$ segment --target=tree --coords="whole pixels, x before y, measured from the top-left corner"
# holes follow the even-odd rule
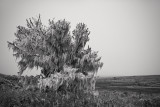
[[[20,59],[19,60],[18,64],[19,68],[19,72],[17,72],[21,75],[27,67],[31,69],[35,67],[40,68],[41,68],[41,73],[43,73],[47,78],[50,74],[54,74],[56,72],[62,72],[63,70],[64,65],[79,69],[75,72],[80,72],[86,75],[88,71],[93,72],[97,72],[99,68],[100,68],[104,65],[101,61],[100,63],[101,57],[98,57],[97,52],[93,51],[89,46],[86,49],[86,44],[89,40],[89,36],[90,32],[87,27],[84,23],[79,23],[73,31],[71,35],[70,30],[70,24],[68,21],[64,20],[59,20],[56,22],[53,20],[49,20],[49,26],[47,27],[42,24],[41,20],[40,15],[39,15],[38,19],[32,18],[33,19],[30,18],[26,20],[27,24],[27,27],[19,26],[17,28],[17,32],[15,33],[16,39],[12,42],[8,42],[8,47],[13,49],[13,56]]]

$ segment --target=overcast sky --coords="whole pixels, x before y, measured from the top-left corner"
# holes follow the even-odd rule
[[[99,71],[98,75],[103,76],[145,75],[155,75],[160,74],[160,0],[49,0],[12,0],[0,0],[0,73],[14,75],[12,74],[17,74],[18,70],[17,64],[15,58],[11,55],[13,54],[12,50],[9,50],[7,46],[7,41],[12,41],[15,39],[14,34],[18,25],[26,26],[26,19],[33,17],[37,18],[39,13],[41,14],[42,22],[46,25],[48,25],[48,19],[56,18],[54,20],[65,19],[71,23],[71,29],[74,29],[77,23],[82,22],[86,24],[91,32],[89,45],[91,46],[94,51],[99,51],[99,56],[102,56],[102,62],[104,62],[103,68]],[[24,74],[32,74],[34,75],[40,73],[40,71],[32,70],[26,70]]]

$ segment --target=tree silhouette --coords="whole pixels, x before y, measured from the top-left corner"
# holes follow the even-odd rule
[[[56,72],[60,72],[63,71],[64,64],[65,65],[78,69],[77,72],[81,72],[86,75],[88,71],[95,72],[101,67],[104,65],[101,61],[100,63],[101,57],[98,57],[97,52],[93,51],[89,46],[86,49],[86,44],[89,40],[89,36],[90,32],[84,23],[79,23],[73,31],[71,35],[70,30],[70,24],[68,21],[64,20],[60,20],[56,21],[52,20],[49,20],[49,26],[47,27],[42,24],[40,14],[37,19],[33,18],[30,18],[26,20],[27,24],[27,27],[19,26],[17,28],[17,32],[15,33],[16,39],[12,42],[8,42],[8,47],[13,49],[13,56],[20,59],[18,63],[19,68],[19,72],[17,72],[21,75],[27,67],[31,69],[35,67],[40,68],[41,68],[41,73],[42,73],[47,77],[51,74]]]

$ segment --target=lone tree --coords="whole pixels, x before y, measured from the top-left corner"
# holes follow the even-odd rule
[[[88,36],[90,32],[84,23],[81,23],[77,24],[76,28],[72,31],[72,35],[70,32],[70,24],[68,21],[64,20],[59,20],[55,22],[54,20],[49,20],[49,26],[47,27],[42,24],[40,16],[37,19],[33,18],[27,19],[27,27],[19,26],[17,28],[17,32],[15,33],[16,39],[12,42],[8,42],[8,47],[13,49],[13,56],[20,59],[18,63],[19,68],[19,72],[17,72],[21,75],[27,67],[31,69],[35,67],[40,68],[41,68],[41,73],[42,73],[47,77],[51,74],[63,71],[64,64],[65,65],[78,69],[77,72],[80,72],[86,75],[87,75],[88,70],[90,72],[94,72],[98,71],[98,69],[104,65],[101,61],[100,63],[101,57],[98,57],[97,52],[93,51],[89,46],[85,47],[86,43],[90,40]]]

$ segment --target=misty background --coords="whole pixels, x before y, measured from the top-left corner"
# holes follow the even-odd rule
[[[71,31],[74,29],[77,23],[81,22],[85,23],[91,32],[89,36],[90,38],[88,45],[92,47],[92,50],[99,51],[98,55],[102,57],[102,61],[104,64],[103,68],[98,72],[98,76],[119,76],[142,75],[160,75],[160,0],[43,0],[45,1],[37,0],[1,0],[0,3],[0,73],[12,75],[17,75],[18,69],[17,65],[16,60],[13,56],[13,51],[8,49],[7,44],[7,40],[12,42],[15,38],[14,34],[18,25],[26,26],[26,19],[33,17],[37,19],[39,14],[40,14],[44,25],[48,26],[48,20],[55,18],[54,20],[65,19],[71,23]],[[23,74],[35,75],[40,73],[40,70],[32,69],[34,70],[27,70]]]

